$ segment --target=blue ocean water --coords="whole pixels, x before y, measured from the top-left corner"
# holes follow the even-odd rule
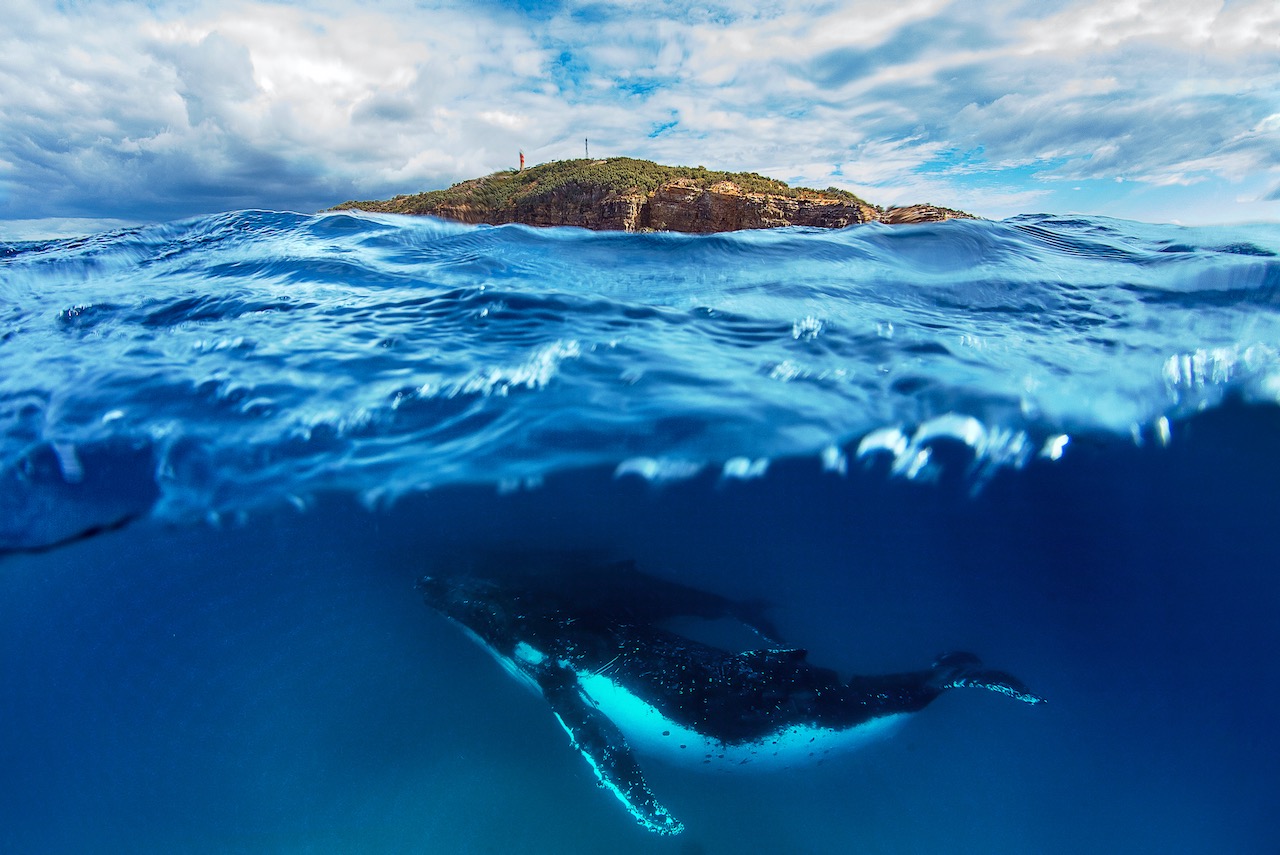
[[[1053,215],[834,231],[793,229],[700,236],[467,226],[426,219],[245,211],[70,240],[0,244],[0,851],[57,852],[1276,852],[1280,737],[1280,559],[1275,523],[1280,481],[1280,226],[1189,228]],[[601,789],[542,703],[419,601],[412,582],[429,567],[483,553],[548,555],[586,551],[724,594],[766,602],[787,640],[845,674],[918,669],[944,649],[972,649],[1050,699],[1035,709],[987,693],[949,693],[891,739],[853,756],[785,775],[712,777],[645,763],[651,786],[688,828],[675,840],[649,836]]]

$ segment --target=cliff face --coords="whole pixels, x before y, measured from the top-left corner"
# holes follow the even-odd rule
[[[444,190],[374,202],[347,202],[335,208],[431,215],[468,223],[519,223],[538,226],[574,226],[600,230],[706,233],[800,225],[835,229],[866,222],[905,223],[928,222],[972,216],[952,209],[924,205],[882,210],[844,191],[799,189],[750,173],[718,173],[699,168],[666,167],[623,157],[599,161],[569,161],[546,164],[521,172],[506,172],[464,182]]]
[[[423,206],[399,206],[394,199],[386,203],[359,203],[341,206],[374,211],[431,215],[466,223],[479,224],[519,223],[537,226],[577,226],[597,230],[637,231],[644,228],[641,224],[646,199],[638,194],[620,194],[600,188],[569,186],[548,193],[535,200],[525,200],[510,206],[498,207],[462,202]]]
[[[792,197],[747,191],[730,181],[719,182],[708,188],[701,188],[687,181],[676,181],[662,185],[647,199],[641,215],[642,226],[653,230],[704,233],[798,225],[839,228],[876,219],[875,209],[859,200],[846,201],[816,193]]]
[[[901,207],[892,207],[884,209],[879,212],[879,221],[888,224],[903,224],[937,222],[953,219],[975,219],[974,216],[958,210],[932,205],[913,205]]]

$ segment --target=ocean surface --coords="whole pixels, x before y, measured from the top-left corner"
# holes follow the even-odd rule
[[[700,236],[458,225],[424,218],[244,211],[69,240],[0,243],[0,851],[16,853],[916,853],[1277,853],[1280,842],[1280,225],[1192,228],[1049,215],[835,231],[792,229]],[[943,650],[972,650],[1049,699],[1033,708],[987,692],[950,691],[885,742],[809,768],[767,775],[704,774],[640,758],[652,788],[687,829],[672,839],[649,834],[602,788],[544,704],[421,600],[413,585],[424,572],[501,555],[514,562],[587,554],[731,597],[762,603],[786,640],[845,675],[921,669]]]

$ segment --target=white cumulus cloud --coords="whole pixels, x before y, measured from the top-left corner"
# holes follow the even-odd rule
[[[1280,5],[1275,3],[1132,0],[1003,3],[926,0],[835,2],[610,3],[569,0],[549,5],[397,0],[375,3],[162,0],[148,5],[90,0],[52,10],[32,0],[9,0],[0,41],[0,216],[10,221],[72,218],[154,220],[243,207],[315,210],[344,200],[423,190],[513,165],[521,148],[532,161],[580,156],[589,136],[593,155],[629,154],[669,162],[754,170],[804,184],[845,186],[883,204],[927,199],[995,216],[1089,200],[1115,215],[1172,219],[1187,203],[1195,192],[1218,201],[1203,219],[1275,218],[1280,175]]]

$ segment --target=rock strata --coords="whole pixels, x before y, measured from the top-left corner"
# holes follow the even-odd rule
[[[847,199],[829,197],[815,191],[793,197],[761,192],[749,192],[728,179],[703,189],[687,179],[662,184],[647,200],[641,214],[641,226],[652,230],[703,233],[800,225],[833,228],[874,221],[878,214],[873,207],[855,198]]]
[[[377,201],[351,201],[334,208],[436,216],[467,223],[519,223],[537,226],[575,226],[598,230],[706,233],[791,226],[838,228],[867,222],[900,223],[934,222],[956,218],[973,218],[962,211],[929,205],[879,208],[846,191],[797,188],[751,173],[725,173],[696,168],[664,166],[630,158],[613,158],[605,160],[556,161],[519,172],[510,171],[462,182],[447,189]]]

